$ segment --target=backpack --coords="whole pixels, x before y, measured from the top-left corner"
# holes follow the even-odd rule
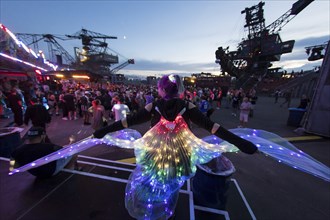
[[[207,112],[208,108],[209,110],[209,105],[208,101],[204,100],[203,100],[200,105],[200,110],[203,112]]]

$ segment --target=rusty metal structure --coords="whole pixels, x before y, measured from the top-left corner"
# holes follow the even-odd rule
[[[222,73],[226,72],[231,76],[236,78],[236,87],[252,87],[266,75],[268,68],[272,66],[272,62],[279,61],[282,54],[291,53],[295,42],[294,40],[282,41],[279,32],[283,26],[284,26],[313,1],[314,0],[299,0],[292,5],[292,8],[285,13],[278,19],[267,26],[265,25],[264,12],[263,7],[265,3],[263,2],[243,10],[240,14],[245,14],[246,23],[244,27],[248,29],[248,36],[240,42],[235,51],[229,51],[229,47],[218,47],[215,53],[216,61],[220,66]]]

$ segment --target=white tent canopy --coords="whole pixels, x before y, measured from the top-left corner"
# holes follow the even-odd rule
[[[329,40],[326,50],[325,56],[323,60],[317,85],[306,119],[304,126],[306,132],[328,137],[330,137],[330,42]]]

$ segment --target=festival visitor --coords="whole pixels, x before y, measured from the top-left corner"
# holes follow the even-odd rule
[[[23,102],[21,98],[17,93],[17,91],[14,87],[11,91],[11,92],[7,99],[8,101],[8,105],[11,109],[14,115],[14,120],[15,126],[22,126],[23,124]]]
[[[291,98],[293,90],[288,90],[290,91],[286,91],[284,94],[284,98],[285,98],[284,102],[279,106],[281,107],[285,104],[287,104],[288,109],[289,108],[291,103],[291,100],[292,96]]]
[[[119,121],[124,118],[126,118],[127,114],[131,111],[130,110],[127,105],[123,104],[123,99],[117,96],[113,98],[113,102],[115,103],[112,108],[112,110],[111,110],[114,116],[115,121]]]
[[[40,102],[38,98],[33,97],[30,101],[30,105],[28,106],[24,115],[24,124],[27,125],[28,125],[30,120],[32,121],[32,125],[35,127],[41,127],[45,129],[46,131],[46,124],[51,122],[51,117],[47,110],[46,109]]]
[[[102,138],[108,133],[124,129],[133,125],[151,121],[152,128],[142,137],[143,142],[145,146],[142,148],[136,147],[135,152],[137,167],[131,175],[126,188],[126,193],[125,204],[131,216],[138,219],[167,219],[172,216],[177,202],[179,190],[185,181],[194,175],[195,171],[195,164],[190,161],[196,159],[200,161],[202,156],[197,158],[194,146],[202,151],[203,147],[198,145],[200,139],[193,137],[187,125],[190,120],[194,123],[223,139],[235,145],[242,151],[248,154],[252,154],[257,151],[257,147],[252,143],[230,132],[218,124],[213,122],[208,118],[192,103],[179,98],[183,90],[182,82],[179,76],[175,75],[165,75],[160,80],[158,84],[158,92],[161,98],[157,101],[146,105],[144,109],[133,115],[116,122],[104,128],[95,131],[93,135],[97,138]],[[204,162],[206,162],[212,159],[211,157]]]
[[[207,99],[205,95],[204,94],[201,98],[201,100],[199,104],[199,109],[204,115],[208,116],[207,114],[210,109],[211,109],[211,105],[209,101]]]
[[[303,94],[301,98],[300,103],[298,107],[298,108],[305,109],[306,109],[310,101],[308,97],[304,94]]]
[[[100,101],[101,100],[96,99],[92,101],[92,105],[89,109],[89,112],[92,112],[93,116],[92,121],[92,128],[95,130],[97,130],[103,127],[106,122],[107,119],[105,117],[105,110],[103,106]]]
[[[180,188],[187,180],[195,175],[197,165],[203,165],[227,152],[237,152],[239,148],[244,153],[252,154],[256,152],[262,152],[282,163],[330,182],[330,175],[329,168],[295,147],[289,142],[277,135],[263,130],[243,128],[236,128],[228,131],[202,114],[195,105],[180,98],[183,88],[181,79],[175,75],[168,75],[161,78],[158,84],[158,91],[160,98],[149,104],[135,114],[131,115],[104,128],[95,131],[92,136],[71,144],[55,152],[38,159],[18,168],[12,170],[9,175],[20,173],[40,167],[60,158],[74,155],[91,147],[103,144],[129,149],[133,149],[136,157],[136,168],[131,174],[126,188],[125,205],[131,216],[138,219],[167,219],[172,217],[176,206]],[[197,138],[191,131],[188,125],[189,120],[213,134],[202,139]],[[147,121],[151,122],[152,127],[141,137],[140,133],[127,127]]]
[[[248,97],[244,97],[243,100],[243,101],[240,106],[240,123],[239,127],[242,128],[242,127],[246,127],[246,126],[248,122],[249,114],[251,110],[251,106],[252,106],[250,102],[249,101]]]
[[[89,118],[90,118],[90,112],[89,114],[88,110],[90,106],[90,98],[89,100],[90,93],[86,91],[84,91],[83,90],[82,95],[80,99],[80,106],[83,118],[83,124],[86,125],[91,125]]]
[[[26,141],[12,152],[10,162],[10,171],[17,167],[22,166],[31,162],[43,156],[47,155],[56,151],[63,148],[62,147],[51,143],[48,137],[44,128],[40,127],[31,127],[28,132]],[[33,169],[29,170],[30,173],[35,176],[41,178],[47,178],[55,175],[63,169],[71,160],[73,156],[68,156],[70,157],[65,157],[52,162],[40,167]]]
[[[6,113],[7,106],[6,103],[6,97],[0,89],[0,119],[7,118]]]
[[[77,120],[78,118],[77,119],[76,105],[77,99],[74,95],[73,92],[74,94],[73,90],[68,91],[63,97],[64,102],[68,113],[68,115],[67,119],[70,120]]]
[[[275,102],[275,104],[278,103],[278,99],[280,95],[280,90],[277,89],[274,94],[275,100],[274,104]]]

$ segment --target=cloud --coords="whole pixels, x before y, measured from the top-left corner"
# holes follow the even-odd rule
[[[293,70],[295,71],[303,69],[304,70],[310,70],[314,68],[315,66],[319,66],[322,64],[322,60],[312,61],[308,61],[308,54],[307,56],[305,47],[307,47],[325,44],[329,40],[329,36],[327,35],[325,36],[315,37],[311,37],[298,40],[295,43],[294,48],[292,53],[282,55],[281,59],[279,62],[275,62],[273,66],[274,67],[281,67],[284,69],[289,70]]]
[[[214,63],[213,61],[200,63],[193,63],[188,61],[182,62],[174,62],[158,60],[136,59],[134,65],[127,66],[123,72],[128,72],[133,73],[139,75],[159,75],[169,73],[197,73],[204,72],[219,73],[219,65]],[[323,60],[313,61],[314,62],[308,61],[308,56],[305,51],[305,47],[323,44],[329,40],[329,36],[322,36],[320,37],[315,37],[298,40],[295,43],[294,49],[292,53],[282,55],[281,60],[273,63],[273,67],[281,67],[287,70],[302,70],[300,69],[308,70],[312,69],[316,66],[320,66]]]
[[[172,62],[156,60],[147,60],[142,59],[138,60],[135,60],[135,64],[127,66],[125,69],[129,70],[140,71],[165,71],[186,72],[200,72],[205,71],[205,70],[214,68],[214,67],[218,65],[214,63],[199,63],[179,62],[181,63],[176,62]]]
[[[328,35],[324,35],[326,36],[314,37],[306,38],[299,40],[296,41],[294,46],[297,47],[301,48],[302,47],[307,47],[317,45],[323,44],[328,41],[330,40],[330,36]]]

